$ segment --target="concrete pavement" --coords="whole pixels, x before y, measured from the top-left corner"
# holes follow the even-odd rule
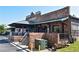
[[[28,46],[19,44],[18,42],[9,42],[8,38],[3,36],[0,36],[0,52],[34,52],[32,51],[30,51],[28,48]],[[50,52],[52,52],[47,49],[43,50],[40,50],[39,52]],[[38,52],[38,51],[33,51],[36,52]]]
[[[10,43],[6,37],[2,36],[0,36],[0,52],[22,52],[22,50],[17,48],[17,47],[14,46],[10,44]]]

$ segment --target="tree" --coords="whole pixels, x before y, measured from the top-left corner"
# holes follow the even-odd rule
[[[1,26],[0,24],[0,33],[2,33],[6,31],[6,27],[5,29],[6,26],[2,24]]]

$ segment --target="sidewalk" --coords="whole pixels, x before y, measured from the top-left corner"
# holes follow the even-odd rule
[[[16,47],[20,50],[22,50],[24,52],[52,52],[47,49],[42,50],[38,51],[32,51],[28,49],[28,46],[24,45],[22,45],[18,42],[12,42],[11,44]]]
[[[24,45],[22,45],[18,42],[12,42],[9,44],[11,44],[16,47],[20,50],[22,50],[24,52],[30,52],[30,49],[29,51],[28,46]]]

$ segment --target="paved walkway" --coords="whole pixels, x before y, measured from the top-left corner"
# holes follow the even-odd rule
[[[16,46],[11,45],[7,38],[3,36],[0,36],[0,52],[22,52],[22,50],[15,47]]]

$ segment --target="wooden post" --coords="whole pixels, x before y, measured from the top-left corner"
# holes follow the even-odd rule
[[[49,24],[47,27],[47,33],[49,33]]]
[[[30,49],[31,47],[31,51],[33,51],[32,43]]]
[[[59,41],[60,39],[60,33],[58,33],[58,44],[61,42]]]
[[[50,32],[52,32],[52,25],[50,25]]]
[[[62,21],[62,33],[64,33],[64,23]]]

